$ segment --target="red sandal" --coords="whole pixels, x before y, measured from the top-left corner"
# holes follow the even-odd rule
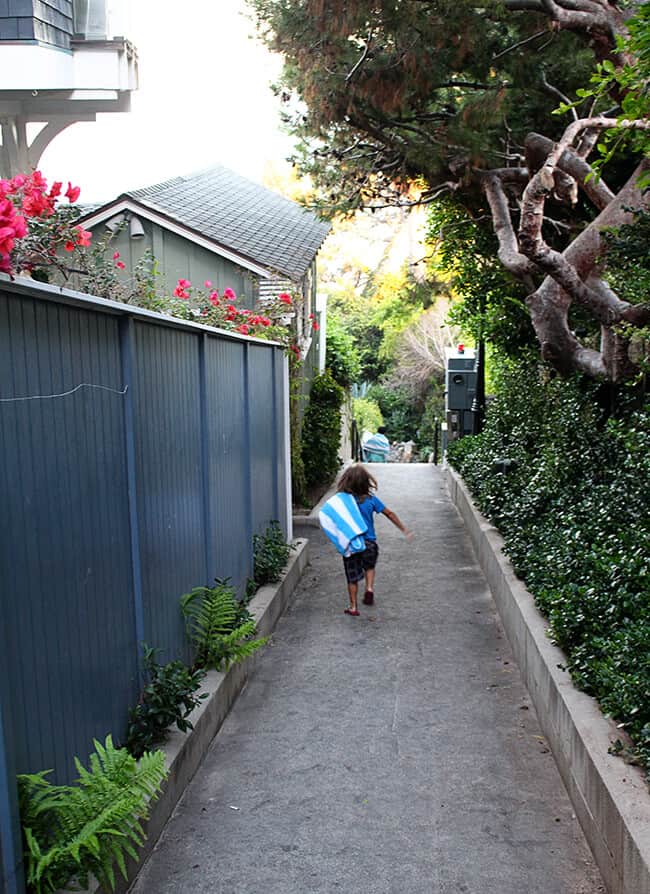
[[[369,605],[369,606],[374,604],[374,591],[370,590],[367,590],[364,595],[362,601],[364,605]]]
[[[359,611],[354,609],[347,608],[344,610],[344,614],[345,613],[352,616],[360,616],[360,612]]]

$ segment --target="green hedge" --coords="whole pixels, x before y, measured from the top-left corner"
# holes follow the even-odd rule
[[[642,410],[622,412],[618,418],[607,418],[599,405],[599,386],[581,380],[550,378],[533,364],[513,367],[503,374],[497,399],[491,404],[484,433],[450,444],[449,459],[466,481],[480,509],[501,530],[511,561],[550,623],[553,639],[567,654],[567,665],[577,685],[598,699],[603,710],[621,723],[633,739],[633,757],[650,770],[650,445],[650,403]],[[494,459],[513,459],[517,465],[507,473],[494,471]]]
[[[302,456],[307,486],[311,488],[327,485],[334,479],[341,465],[339,457],[341,425],[341,407],[345,394],[344,390],[334,379],[328,369],[314,378],[311,386],[309,403],[304,417],[302,437]]]

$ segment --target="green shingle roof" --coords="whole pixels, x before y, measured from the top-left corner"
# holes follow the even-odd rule
[[[304,275],[329,231],[329,224],[323,222],[313,213],[274,192],[223,167],[219,166],[143,188],[127,192],[122,195],[170,218],[222,246],[240,254],[273,271],[278,271],[297,281]]]

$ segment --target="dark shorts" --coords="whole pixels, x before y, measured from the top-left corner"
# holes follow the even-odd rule
[[[369,540],[365,540],[366,548],[363,552],[358,552],[343,558],[344,567],[346,578],[349,583],[354,583],[363,579],[365,571],[375,568],[379,551],[377,541]]]

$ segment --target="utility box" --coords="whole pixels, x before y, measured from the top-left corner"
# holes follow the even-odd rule
[[[446,353],[445,386],[445,406],[447,426],[447,440],[451,441],[473,432],[474,428],[474,414],[472,410],[476,394],[476,387],[477,379],[475,350],[466,348],[463,344],[453,348],[447,348]]]

